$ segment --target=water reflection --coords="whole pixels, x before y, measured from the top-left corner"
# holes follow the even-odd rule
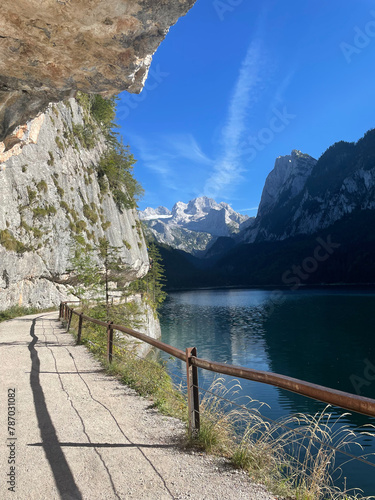
[[[313,291],[283,292],[282,300],[275,302],[273,292],[264,290],[209,290],[203,291],[172,293],[163,308],[161,320],[163,341],[180,348],[197,346],[199,357],[261,370],[267,370],[353,393],[352,374],[363,375],[364,360],[368,359],[375,364],[375,340],[373,336],[375,324],[375,295],[370,293]],[[241,381],[244,395],[249,395],[254,399],[268,403],[271,408],[262,412],[274,419],[297,412],[314,413],[323,409],[325,405],[301,396],[269,386],[249,381]],[[370,494],[375,494],[375,480],[372,473],[355,463],[350,465],[348,486],[361,486]],[[178,377],[185,377],[185,364],[176,361],[169,364],[170,372]],[[345,417],[345,422],[353,428],[371,420],[357,415]],[[207,388],[213,380],[214,374],[207,371],[200,371],[200,385]],[[361,387],[362,395],[375,398],[375,382]],[[375,452],[375,444],[372,438],[362,438],[367,451]]]

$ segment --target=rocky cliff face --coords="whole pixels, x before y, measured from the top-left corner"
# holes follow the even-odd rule
[[[203,196],[190,201],[189,203],[177,202],[171,211],[163,207],[154,210],[147,207],[140,215],[148,229],[158,242],[167,244],[175,248],[189,252],[195,255],[202,255],[217,238],[223,236],[231,236],[238,233],[249,221],[249,217],[236,212],[227,204],[223,202],[219,203],[212,199]]]
[[[242,240],[249,243],[255,242],[284,240],[297,235],[310,235],[331,226],[336,222],[357,211],[375,210],[375,131],[371,130],[356,143],[339,142],[330,147],[317,161],[311,157],[294,150],[290,156],[280,157],[276,160],[274,169],[267,178],[260,205],[258,215],[253,225],[244,230],[241,236]]]
[[[248,226],[235,237],[218,239],[204,255],[205,259],[195,259],[162,247],[166,272],[167,286],[174,289],[227,286],[267,286],[297,289],[301,286],[328,284],[375,284],[375,238],[373,229],[375,225],[375,129],[369,131],[356,143],[339,142],[330,147],[317,161],[297,151],[285,157],[278,157],[274,169],[267,178],[258,215],[255,220],[247,222]]]
[[[296,196],[302,191],[311,172],[316,163],[314,158],[297,150],[293,150],[290,155],[280,156],[276,159],[274,168],[267,177],[263,190],[258,212],[260,217],[270,211],[284,199],[285,201]]]
[[[0,29],[0,142],[4,140],[17,126],[22,125],[46,108],[51,101],[56,102],[74,96],[77,90],[89,93],[100,93],[107,96],[125,90],[138,93],[142,88],[151,62],[152,56],[172,25],[191,8],[195,0],[73,0],[42,1],[38,0],[3,0],[1,6]]]
[[[264,225],[264,221],[269,217],[283,209],[284,206],[289,203],[291,199],[295,199],[303,190],[310,175],[317,161],[312,157],[297,150],[293,150],[290,155],[280,156],[276,159],[274,168],[267,177],[262,193],[257,216],[253,223],[246,227],[240,237],[240,239],[250,243],[260,238],[265,236],[267,230]]]
[[[72,276],[70,260],[75,245],[95,244],[104,236],[112,246],[119,247],[119,256],[126,269],[124,279],[129,281],[145,275],[149,267],[147,251],[137,214],[135,209],[119,210],[110,192],[103,193],[97,179],[96,165],[106,148],[104,137],[98,128],[95,132],[95,147],[86,147],[82,133],[85,118],[84,111],[73,98],[65,104],[50,105],[45,114],[40,116],[23,130],[24,137],[23,150],[19,147],[10,158],[6,159],[0,167],[0,308],[4,309],[15,304],[47,307],[69,297]]]

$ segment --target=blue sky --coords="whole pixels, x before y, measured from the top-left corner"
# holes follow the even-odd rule
[[[317,158],[333,143],[340,140],[356,141],[369,129],[374,128],[375,2],[371,0],[262,0],[198,0],[190,12],[173,26],[154,56],[145,88],[140,95],[121,93],[117,117],[124,139],[137,159],[135,176],[145,189],[145,195],[139,203],[139,208],[165,206],[170,209],[176,201],[186,202],[198,196],[205,195],[228,203],[237,211],[255,216],[265,180],[277,157],[298,149]]]

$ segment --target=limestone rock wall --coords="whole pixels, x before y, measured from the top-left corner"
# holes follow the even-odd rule
[[[107,96],[125,90],[137,93],[142,89],[154,53],[172,25],[191,8],[196,0],[3,0],[1,5],[0,28],[0,142],[4,140],[14,129],[34,117],[52,101],[56,102],[74,96],[77,90],[89,93],[100,93]]]
[[[119,256],[126,267],[125,280],[131,281],[146,274],[149,268],[147,249],[136,210],[132,209],[119,211],[110,193],[102,194],[97,179],[95,167],[106,147],[103,135],[98,130],[94,149],[86,149],[73,133],[73,128],[82,125],[84,121],[84,112],[73,98],[66,103],[51,104],[44,115],[39,116],[22,131],[26,138],[21,149],[19,144],[15,146],[14,154],[0,165],[0,310],[15,304],[45,307],[57,304],[70,296],[71,270],[70,260],[77,239],[86,243],[97,243],[100,237],[106,237],[110,244],[120,248]],[[30,131],[34,131],[33,141],[29,141]]]

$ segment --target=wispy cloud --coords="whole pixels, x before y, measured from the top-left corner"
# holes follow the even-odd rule
[[[238,210],[241,213],[242,212],[257,211],[259,207],[257,206],[255,207],[242,209]]]
[[[172,134],[161,138],[165,146],[178,157],[191,161],[195,163],[200,164],[212,165],[213,161],[206,155],[205,155],[197,142],[194,137],[190,134]]]
[[[138,156],[143,167],[158,175],[158,182],[167,190],[175,190],[180,192],[180,198],[185,190],[194,191],[193,186],[189,185],[191,181],[190,175],[193,170],[199,169],[200,165],[202,170],[207,167],[213,168],[214,162],[202,150],[195,138],[191,134],[178,133],[165,135],[161,134],[157,136],[152,140],[144,140],[142,137],[128,134],[131,143],[136,147]],[[200,188],[195,189],[197,195],[199,194]],[[180,174],[185,170],[185,175]],[[185,180],[189,177],[189,183]]]
[[[270,103],[270,104],[269,108],[272,109],[276,107],[276,108],[283,104],[285,101],[285,94],[288,88],[292,82],[294,77],[296,73],[296,68],[292,68],[281,81],[278,86],[275,92],[273,99]]]
[[[207,181],[204,190],[207,195],[215,198],[219,193],[233,184],[238,182],[242,177],[243,168],[240,161],[240,144],[244,133],[246,129],[246,122],[251,106],[257,102],[259,96],[262,78],[262,69],[265,64],[261,41],[258,39],[251,42],[241,66],[237,80],[228,107],[227,119],[222,131],[222,151],[221,158],[216,164],[213,172]]]

